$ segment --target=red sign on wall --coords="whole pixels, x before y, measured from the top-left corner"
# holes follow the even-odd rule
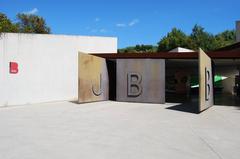
[[[18,72],[18,63],[16,62],[10,62],[9,68],[10,70],[8,71],[12,74],[17,74]]]

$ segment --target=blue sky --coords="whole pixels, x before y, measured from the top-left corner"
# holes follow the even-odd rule
[[[22,12],[29,13],[33,13],[44,17],[51,28],[53,34],[59,34],[109,36],[118,37],[118,47],[121,48],[132,45],[141,44],[155,44],[174,27],[181,28],[185,33],[190,33],[193,26],[196,24],[202,25],[207,31],[215,34],[222,31],[235,28],[235,21],[240,19],[240,12],[239,8],[240,4],[240,0],[183,0],[179,1],[175,0],[166,0],[168,1],[154,0],[100,0],[50,0],[0,0],[0,11],[6,14],[10,19],[15,20],[15,15]]]

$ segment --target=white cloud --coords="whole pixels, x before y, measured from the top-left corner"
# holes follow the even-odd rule
[[[38,13],[38,9],[37,8],[33,8],[33,9],[29,11],[23,12],[25,14],[34,14]]]
[[[100,18],[96,17],[95,20],[95,22],[99,22],[100,20]]]
[[[131,27],[137,24],[138,22],[139,24],[139,19],[134,19],[128,23],[118,23],[117,22],[116,27]]]
[[[133,26],[138,23],[139,23],[139,20],[138,19],[134,19],[130,22],[129,23],[128,25],[130,26]]]
[[[128,26],[124,23],[120,23],[116,24],[116,27],[124,27]]]

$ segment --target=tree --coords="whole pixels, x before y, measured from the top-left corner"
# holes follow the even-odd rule
[[[0,33],[3,32],[18,32],[19,30],[18,31],[18,26],[16,24],[12,23],[10,19],[8,19],[6,15],[2,13],[0,13]]]
[[[121,49],[118,50],[119,53],[135,53],[150,52],[157,52],[157,46],[149,45],[142,45],[144,44],[140,45],[132,46]]]
[[[23,33],[37,33],[48,34],[50,33],[50,29],[46,24],[45,20],[41,17],[36,15],[29,14],[25,14],[21,13],[16,15],[18,20],[17,24],[19,27],[19,31]]]
[[[21,14],[23,13],[17,14],[17,16],[18,22],[16,23],[11,22],[11,20],[7,18],[6,14],[0,13],[0,33],[3,32],[11,32],[30,33],[39,33],[46,34],[50,33],[50,29],[46,24],[45,20],[41,17],[36,15],[28,14]]]
[[[177,47],[187,47],[187,48],[189,47],[188,40],[188,36],[183,32],[179,29],[175,28],[173,28],[172,31],[167,34],[167,36],[163,37],[158,44],[158,51],[168,51],[173,49]]]
[[[134,53],[138,52],[136,51],[134,46],[130,46],[125,48],[119,49],[118,48],[118,53]]]
[[[212,50],[216,49],[216,44],[217,46],[216,40],[214,36],[215,35],[213,35],[209,33],[204,31],[204,28],[198,25],[195,25],[192,30],[192,32],[190,36],[190,44],[192,44],[188,47],[195,50],[198,50],[196,49],[201,48],[206,51]]]
[[[233,44],[234,43],[236,39],[234,38],[236,38],[236,34],[235,30],[227,30],[223,32],[216,35],[215,36],[216,42],[217,44],[216,49],[219,48],[229,45]]]
[[[143,45],[137,45],[135,46],[135,50],[138,52],[154,52],[155,51],[155,47],[152,45],[145,45],[141,44]]]
[[[202,48],[205,51],[212,51],[225,46],[233,44],[235,41],[235,31],[233,30],[227,30],[223,32],[216,35],[214,35],[205,31],[203,27],[199,25],[195,25],[192,30],[192,33],[189,35],[187,35],[180,30],[176,28],[173,28],[172,31],[167,34],[167,36],[163,37],[158,44],[158,51],[168,51],[177,47],[185,47],[194,50],[198,50],[198,48]]]

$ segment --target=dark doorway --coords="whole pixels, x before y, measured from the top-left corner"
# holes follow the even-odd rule
[[[166,60],[166,80],[165,78],[166,84],[166,102],[175,103],[182,103],[191,102],[192,98],[194,101],[199,98],[198,97],[199,81],[198,82],[199,77],[198,72],[198,63],[197,59],[173,59],[169,60]]]
[[[114,100],[115,102],[116,98],[116,61],[114,60],[107,60],[107,66],[109,78],[109,100]]]

